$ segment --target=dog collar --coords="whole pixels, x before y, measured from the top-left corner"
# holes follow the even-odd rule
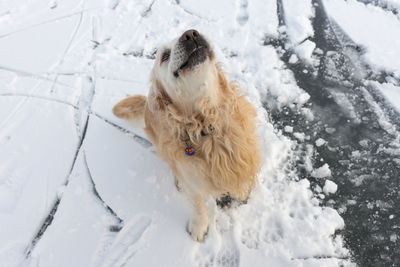
[[[189,136],[187,132],[188,131],[185,131],[188,138],[185,142],[186,147],[185,148],[185,153],[187,156],[191,156],[195,155],[196,152],[192,145],[191,146]],[[214,129],[215,128],[211,125],[209,125],[208,128],[210,133],[213,133]],[[203,130],[201,130],[201,136],[207,136],[210,135]]]
[[[188,156],[192,156],[196,153],[195,152],[194,148],[190,145],[186,146],[185,150],[185,154]]]

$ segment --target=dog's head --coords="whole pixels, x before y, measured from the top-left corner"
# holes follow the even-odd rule
[[[191,102],[197,97],[207,95],[212,95],[211,88],[217,81],[218,73],[218,69],[215,62],[213,49],[209,41],[201,34],[195,30],[189,30],[184,32],[181,36],[162,46],[158,49],[152,73],[152,80],[153,84],[157,84],[174,100],[179,100],[186,99]]]

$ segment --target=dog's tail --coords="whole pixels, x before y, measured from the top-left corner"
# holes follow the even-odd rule
[[[122,100],[113,107],[113,114],[118,117],[121,118],[125,119],[136,124],[140,124],[141,127],[144,128],[144,115],[146,100],[146,96],[140,95],[134,95],[136,96],[131,96]]]

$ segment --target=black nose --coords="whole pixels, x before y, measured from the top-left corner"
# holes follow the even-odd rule
[[[200,34],[195,30],[193,28],[192,30],[188,30],[184,32],[180,38],[180,41],[189,41],[189,40],[193,41],[198,38]]]

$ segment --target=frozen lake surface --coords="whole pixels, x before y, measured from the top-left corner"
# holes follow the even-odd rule
[[[400,256],[400,73],[400,0],[268,0],[264,1],[124,0],[72,0],[68,1],[17,0],[0,2],[0,266],[65,267],[110,266],[400,266]],[[205,243],[194,242],[185,230],[190,210],[183,195],[176,190],[173,176],[167,165],[156,156],[144,133],[112,115],[111,110],[114,104],[128,95],[148,93],[148,79],[158,45],[175,38],[191,27],[208,36],[215,46],[216,56],[231,79],[237,81],[257,110],[257,121],[263,154],[263,165],[257,186],[246,204],[221,208],[210,198],[210,227]]]

